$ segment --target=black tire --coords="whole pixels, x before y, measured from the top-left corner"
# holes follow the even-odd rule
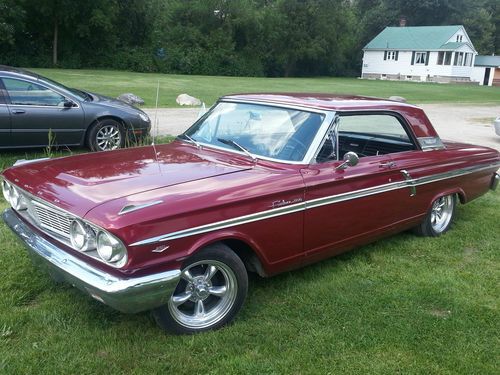
[[[456,195],[454,194],[438,197],[432,204],[431,208],[424,220],[419,226],[415,228],[415,234],[422,236],[434,237],[439,236],[450,229],[455,214],[456,202]]]
[[[158,325],[164,330],[174,334],[192,334],[220,328],[233,320],[241,308],[247,295],[248,285],[248,275],[242,260],[228,247],[222,244],[215,244],[207,247],[195,254],[186,261],[182,268],[182,277],[167,304],[153,310],[153,315]]]
[[[86,142],[91,151],[103,151],[123,148],[125,144],[125,135],[123,129],[122,124],[113,119],[103,119],[101,120],[97,120],[91,127],[87,134]],[[104,139],[101,137],[109,135],[109,139]],[[109,134],[107,130],[111,131]]]

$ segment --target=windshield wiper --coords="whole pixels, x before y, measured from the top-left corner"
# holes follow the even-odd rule
[[[254,161],[256,160],[256,156],[251,153],[244,147],[239,144],[235,141],[230,139],[218,138],[217,139],[218,141],[227,145],[231,146],[235,149],[239,150],[243,152],[248,156]]]
[[[180,135],[179,134],[178,138],[184,139],[191,143],[193,143],[197,148],[201,148],[201,146],[198,142],[188,135],[184,133]]]

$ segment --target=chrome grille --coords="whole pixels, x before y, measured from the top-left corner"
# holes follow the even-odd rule
[[[36,219],[41,227],[48,230],[60,235],[66,238],[70,238],[70,231],[71,217],[64,213],[33,200],[32,201],[33,209]]]

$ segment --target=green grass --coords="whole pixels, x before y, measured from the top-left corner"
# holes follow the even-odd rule
[[[120,71],[96,70],[31,69],[34,71],[72,87],[80,88],[114,97],[126,92],[131,92],[143,98],[146,102],[146,107],[154,107],[158,80],[160,84],[159,107],[176,107],[175,98],[182,93],[187,93],[199,98],[209,106],[219,97],[230,93],[253,92],[315,92],[338,93],[386,97],[395,95],[405,97],[410,103],[436,103],[440,102],[469,103],[498,103],[500,99],[500,88],[452,84],[433,84],[408,82],[375,81],[350,78],[259,78],[237,77],[222,77],[136,73]]]
[[[308,267],[267,279],[251,276],[248,300],[234,324],[219,331],[188,337],[171,336],[159,331],[149,313],[127,315],[114,311],[67,285],[55,285],[47,275],[33,267],[23,247],[5,225],[0,224],[0,267],[2,278],[0,285],[0,373],[11,374],[136,374],[159,373],[262,374],[497,374],[500,350],[499,273],[500,194],[496,191],[459,208],[455,224],[451,231],[438,238],[420,238],[408,233],[403,233]],[[20,157],[38,158],[44,154],[11,152],[0,157],[2,169]],[[7,205],[0,200],[0,209]]]

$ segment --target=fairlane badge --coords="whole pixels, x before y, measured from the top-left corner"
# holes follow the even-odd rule
[[[292,200],[281,200],[273,201],[271,207],[273,208],[277,208],[285,206],[302,202],[303,199],[301,198],[296,198]]]

